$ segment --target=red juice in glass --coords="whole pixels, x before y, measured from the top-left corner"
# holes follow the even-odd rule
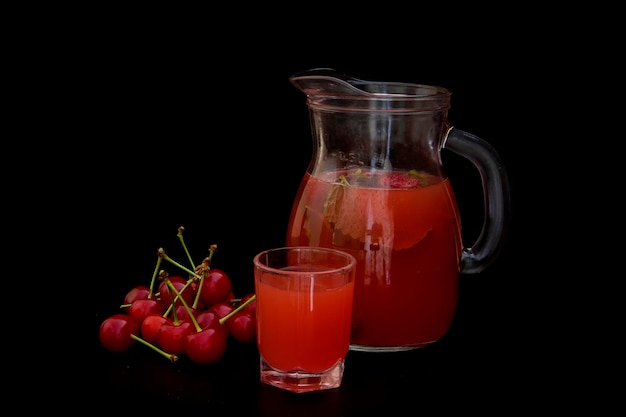
[[[456,309],[462,244],[460,219],[457,204],[449,180],[418,171],[371,171],[367,169],[358,169],[319,173],[313,176],[308,173],[303,178],[290,216],[286,241],[288,246],[305,245],[335,248],[352,254],[357,259],[352,320],[351,349],[369,351],[392,351],[414,349],[439,340],[449,329]]]
[[[304,370],[309,373],[323,372],[335,366],[345,358],[350,341],[350,331],[354,281],[342,282],[339,287],[329,289],[325,282],[333,277],[315,278],[295,278],[299,283],[294,282],[294,278],[286,278],[264,272],[257,282],[256,291],[257,296],[258,346],[266,362],[274,368],[286,371],[295,371]],[[343,274],[335,279],[345,281]]]

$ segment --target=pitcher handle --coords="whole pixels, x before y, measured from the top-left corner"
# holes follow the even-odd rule
[[[493,262],[501,250],[508,234],[508,230],[511,214],[511,207],[510,186],[507,172],[497,151],[486,141],[474,135],[453,127],[449,129],[443,147],[469,160],[479,170],[484,197],[484,211],[485,215],[480,233],[472,245],[464,247],[462,251],[460,273],[472,274],[481,272]]]

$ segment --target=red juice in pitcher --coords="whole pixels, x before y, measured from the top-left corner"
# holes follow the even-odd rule
[[[462,247],[460,218],[457,203],[449,180],[419,171],[378,171],[360,168],[312,174],[306,173],[300,185],[288,223],[287,246],[301,245],[331,247],[351,253],[357,260],[352,321],[351,350],[376,351],[396,351],[414,349],[437,341],[448,331],[456,309]]]

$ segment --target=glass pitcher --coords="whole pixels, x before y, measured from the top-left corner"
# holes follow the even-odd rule
[[[439,86],[392,82],[372,82],[352,78],[325,67],[296,74],[289,78],[292,84],[305,93],[310,119],[313,144],[313,155],[299,186],[289,218],[286,240],[288,246],[309,245],[335,248],[352,254],[357,260],[350,350],[379,352],[412,350],[440,340],[450,328],[457,307],[459,275],[479,273],[492,263],[502,248],[510,217],[509,184],[505,168],[496,150],[483,139],[453,127],[448,120],[451,92]],[[471,161],[480,173],[485,209],[481,232],[471,245],[464,245],[459,210],[450,180],[444,170],[441,155],[442,149],[447,149]]]

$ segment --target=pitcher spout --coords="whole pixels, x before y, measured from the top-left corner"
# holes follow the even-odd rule
[[[390,111],[440,111],[449,109],[451,92],[445,88],[436,86],[396,82],[389,82],[369,81],[353,78],[331,68],[317,68],[297,73],[288,79],[297,88],[306,94],[310,106],[346,108],[356,110],[360,109]]]

